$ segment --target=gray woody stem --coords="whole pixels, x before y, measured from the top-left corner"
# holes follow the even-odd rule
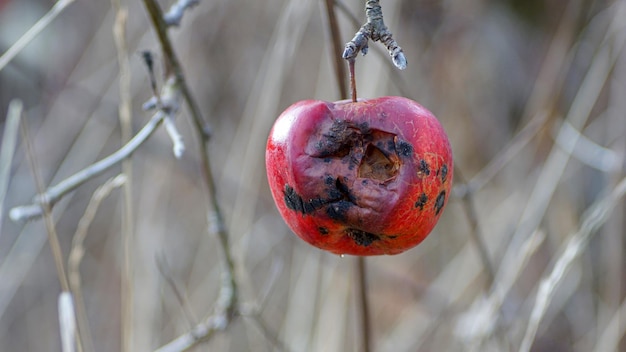
[[[42,215],[42,203],[46,203],[51,207],[65,195],[78,187],[87,181],[101,174],[129,156],[151,136],[166,116],[162,111],[158,111],[144,127],[125,145],[116,152],[96,163],[91,165],[62,181],[56,185],[49,188],[42,194],[35,197],[34,204],[12,208],[10,215],[11,219],[15,221],[24,220],[28,220]]]
[[[390,55],[395,66],[401,70],[405,69],[407,65],[407,60],[401,48],[393,38],[392,34],[384,24],[382,10],[378,0],[367,0],[365,6],[367,21],[359,30],[351,41],[346,44],[342,57],[347,60],[354,60],[360,51],[364,55],[368,52],[368,40],[379,41],[385,45]]]

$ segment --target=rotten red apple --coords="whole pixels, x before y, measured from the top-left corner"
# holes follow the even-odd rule
[[[450,195],[453,173],[453,161],[451,149],[446,133],[434,115],[416,102],[402,97],[382,97],[373,100],[329,102],[309,100],[296,103],[283,112],[276,121],[269,135],[266,151],[267,176],[273,197],[280,213],[294,233],[313,246],[338,254],[361,255],[397,254],[416,246],[431,232],[440,217]]]

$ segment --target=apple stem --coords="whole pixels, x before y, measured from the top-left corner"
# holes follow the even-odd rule
[[[365,6],[367,21],[358,31],[352,40],[346,44],[342,57],[347,60],[354,60],[360,51],[364,56],[368,50],[368,43],[369,39],[383,43],[387,49],[391,57],[394,64],[398,69],[403,70],[407,67],[407,61],[402,49],[393,38],[391,33],[384,23],[383,18],[382,10],[378,0],[367,0]]]
[[[352,102],[357,102],[356,80],[355,77],[355,64],[356,60],[353,58],[348,60],[349,72],[350,80],[351,96]]]

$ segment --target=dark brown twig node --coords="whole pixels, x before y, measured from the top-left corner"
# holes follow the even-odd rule
[[[382,10],[378,0],[367,0],[365,8],[367,21],[359,30],[351,41],[346,44],[342,57],[347,60],[354,60],[360,51],[363,55],[367,54],[369,40],[378,41],[385,45],[391,57],[394,64],[398,69],[403,70],[407,67],[407,60],[401,48],[393,38],[391,33],[384,23],[383,18]]]
[[[154,71],[154,57],[153,53],[149,50],[145,50],[141,52],[141,56],[146,67],[147,68],[151,86],[152,92],[154,96],[158,96],[156,79]]]

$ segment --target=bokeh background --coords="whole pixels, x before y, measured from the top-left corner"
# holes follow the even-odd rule
[[[385,20],[410,61],[406,71],[396,71],[385,53],[372,47],[368,55],[357,59],[358,96],[404,95],[433,110],[449,134],[456,162],[455,190],[436,229],[420,246],[400,255],[366,259],[374,351],[517,351],[529,327],[536,327],[532,351],[626,351],[626,261],[623,199],[611,203],[600,222],[576,248],[576,255],[559,278],[540,321],[530,319],[542,279],[551,273],[569,240],[586,226],[593,203],[606,198],[624,177],[626,142],[626,3],[619,0],[398,0],[382,1]],[[237,268],[241,304],[250,315],[236,318],[225,330],[194,349],[198,351],[358,351],[362,350],[355,286],[355,258],[334,256],[309,246],[292,234],[277,213],[265,179],[264,144],[273,121],[290,103],[307,98],[339,100],[324,0],[202,0],[169,32],[194,97],[213,131],[209,154]],[[206,204],[195,137],[186,106],[176,121],[188,148],[180,160],[173,158],[169,136],[161,128],[132,157],[132,291],[122,291],[124,194],[118,189],[103,201],[88,229],[80,271],[90,339],[85,351],[121,351],[123,301],[132,298],[131,351],[151,351],[182,334],[212,311],[219,291],[222,255],[216,239],[207,234]],[[113,35],[114,11],[109,1],[76,0],[0,72],[0,122],[3,129],[10,100],[24,101],[23,119],[43,182],[50,186],[118,149],[123,143],[118,115],[120,101],[118,56]],[[61,290],[43,221],[13,222],[7,216],[12,207],[29,203],[37,192],[24,137],[21,133],[0,223],[0,351],[61,351],[56,300]],[[120,1],[128,11],[126,35],[131,73],[132,127],[136,133],[151,116],[140,107],[152,94],[141,51],[155,51],[157,78],[161,85],[164,59],[141,1]],[[69,194],[54,207],[53,217],[66,261],[79,222],[96,188],[123,170],[117,166]],[[50,0],[4,0],[0,2],[0,52],[4,52],[54,5]],[[342,43],[351,39],[364,17],[362,0],[341,0],[337,12]],[[160,1],[165,9],[173,2]]]

